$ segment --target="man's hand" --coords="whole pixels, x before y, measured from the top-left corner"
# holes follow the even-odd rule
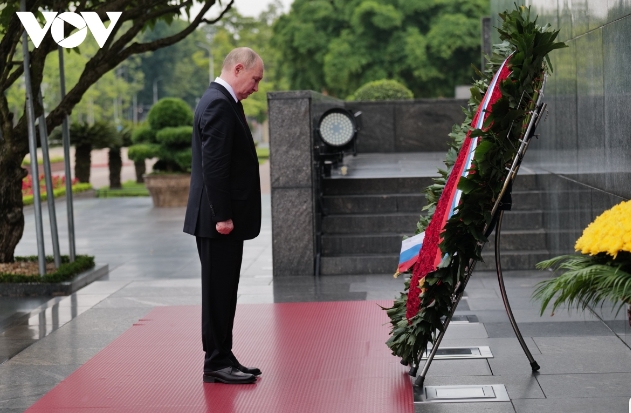
[[[228,235],[234,228],[233,222],[230,218],[229,220],[221,222],[217,222],[216,225],[216,231],[223,235]]]

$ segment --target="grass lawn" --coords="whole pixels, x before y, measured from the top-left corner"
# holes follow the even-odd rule
[[[87,191],[92,189],[92,185],[88,183],[77,183],[72,186],[72,190],[73,194]],[[54,189],[53,193],[55,198],[63,196],[66,194],[66,190],[65,186]],[[29,205],[33,205],[34,201],[34,195],[23,195],[23,203],[25,206]],[[41,202],[47,201],[47,192],[42,191],[40,195]]]
[[[138,183],[134,180],[130,180],[122,183],[122,189],[111,189],[108,187],[99,188],[96,192],[96,196],[100,198],[127,197],[136,197],[149,196],[150,194],[146,188],[144,183]]]
[[[256,148],[259,164],[263,164],[264,163],[269,159],[269,148]]]
[[[64,158],[60,156],[56,156],[58,157],[50,157],[50,163],[56,163],[63,162],[64,160]],[[30,164],[30,160],[26,159],[24,159],[22,163],[22,166],[29,166]],[[38,163],[39,165],[43,165],[43,159],[39,159],[38,157]]]

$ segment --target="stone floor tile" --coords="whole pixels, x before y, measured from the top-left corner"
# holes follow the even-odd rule
[[[495,357],[511,356],[512,357],[525,357],[524,352],[516,337],[514,338],[479,338],[443,339],[441,346],[442,347],[482,346],[488,346]],[[532,354],[542,354],[531,337],[525,337],[524,339],[528,347]]]
[[[627,368],[627,372],[619,373],[581,374],[539,375],[538,380],[542,389],[547,398],[573,398],[586,400],[586,398],[621,397],[627,397],[627,408],[631,392],[631,374]],[[606,410],[593,410],[596,411],[608,411]]]
[[[477,403],[439,403],[419,404],[415,404],[414,409],[415,413],[514,413],[515,411],[512,404],[509,402],[496,402],[492,403],[482,402]]]
[[[590,336],[586,337],[532,337],[542,354],[564,354],[591,353],[617,355],[624,355],[629,354],[629,349],[618,337],[612,336]]]
[[[614,334],[602,322],[596,321],[575,321],[573,322],[547,322],[519,323],[519,328],[523,336],[542,337],[547,336],[552,337],[575,336],[605,336]],[[484,323],[490,337],[514,337],[515,335],[510,323]]]
[[[624,354],[620,353],[616,354],[604,353],[573,353],[541,354],[534,357],[540,366],[539,375],[553,375],[573,373],[581,374],[588,373],[616,373],[631,372],[631,352]],[[492,359],[488,359],[493,373],[498,375],[513,374],[518,374],[531,371],[528,361],[525,357],[518,357],[510,356],[508,357],[496,357]]]
[[[629,397],[601,397],[599,398],[569,398],[529,399],[514,400],[513,404],[517,413],[538,413],[557,412],[580,413],[627,413],[629,406]]]
[[[434,360],[431,365],[428,371],[428,377],[453,376],[490,376],[493,374],[490,369],[486,359],[464,359],[460,360]],[[423,362],[420,367],[419,372],[422,370]]]

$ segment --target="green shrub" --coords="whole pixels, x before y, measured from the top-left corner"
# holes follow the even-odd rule
[[[394,80],[384,79],[367,83],[356,90],[354,94],[348,97],[347,100],[364,101],[402,100],[413,99],[413,93],[404,85]]]
[[[187,103],[181,99],[177,98],[165,98],[158,101],[151,109],[147,118],[149,125],[152,130],[157,131],[167,127],[188,126],[192,126],[193,122],[193,113]]]
[[[191,142],[193,130],[192,126],[180,126],[178,127],[168,127],[162,129],[156,133],[156,139],[159,144],[168,146],[169,147],[191,147]]]
[[[134,129],[131,139],[134,144],[147,143],[157,143],[156,138],[156,131],[152,130],[148,125],[143,125]]]
[[[128,157],[135,162],[141,162],[146,159],[159,158],[153,167],[154,171],[171,172],[185,172],[190,170],[192,157],[191,148],[193,113],[184,100],[173,98],[166,98],[159,101],[153,106],[148,115],[148,125],[142,126],[136,129],[131,137],[135,144],[128,149]]]
[[[0,273],[0,283],[55,283],[67,281],[71,279],[75,276],[95,266],[93,256],[81,255],[77,255],[75,261],[71,263],[68,256],[61,256],[61,264],[58,269],[41,277],[37,274],[29,275],[19,275],[7,273]],[[28,256],[26,257],[15,257],[15,260],[21,262],[37,262],[38,256]],[[46,262],[50,263],[54,261],[53,256],[46,256]]]
[[[150,159],[158,156],[160,146],[155,144],[141,143],[129,147],[128,152],[128,158],[135,162],[138,161],[142,161],[146,159]]]

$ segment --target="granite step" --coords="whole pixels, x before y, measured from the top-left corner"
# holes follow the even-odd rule
[[[552,256],[547,249],[542,249],[540,250],[518,251],[506,251],[502,250],[500,255],[503,270],[535,270],[536,263],[552,258]],[[495,257],[493,249],[489,248],[484,248],[482,255],[484,261],[477,263],[475,269],[483,271],[495,271]]]
[[[434,183],[433,179],[439,175],[434,176],[394,178],[331,178],[322,180],[322,187],[324,195],[359,195],[390,194],[394,193],[405,194],[423,194],[425,189]],[[518,175],[514,183],[513,188],[513,192],[538,191],[536,175]]]
[[[403,235],[398,233],[386,233],[384,234],[325,234],[322,238],[322,252],[323,256],[334,256],[354,254],[396,254],[400,252]]]
[[[502,223],[502,231],[507,230],[534,230],[543,228],[543,211],[539,210],[513,210],[505,212]]]
[[[370,255],[355,255],[328,257],[321,257],[320,275],[356,275],[379,274],[395,274],[398,263],[399,254],[372,254]]]
[[[416,228],[420,214],[416,213],[402,212],[396,213],[349,214],[333,214],[325,216],[322,221],[322,234],[369,234],[390,233],[413,234]],[[502,225],[502,230],[534,230],[543,228],[543,215],[541,210],[532,210],[530,211],[510,211],[505,213]]]
[[[351,275],[395,273],[397,269],[399,254],[350,254],[349,255],[331,256],[322,256],[320,271],[321,275],[337,275],[344,274]],[[503,270],[534,270],[536,264],[551,257],[550,253],[546,250],[533,250],[531,251],[502,251],[501,257]],[[495,264],[494,253],[492,249],[485,248],[482,255],[484,261],[477,263],[475,269],[478,271],[495,271]]]
[[[322,252],[323,256],[336,256],[354,254],[395,254],[400,252],[401,247],[401,243],[404,237],[403,233],[378,233],[376,234],[323,234],[322,239]],[[501,247],[502,252],[511,251],[531,251],[540,250],[545,247],[546,238],[545,231],[538,229],[539,230],[514,231],[502,230]],[[494,234],[492,234],[484,249],[493,251],[495,242]]]
[[[346,195],[324,196],[323,201],[324,206],[329,214],[356,214],[379,213],[386,213],[407,212],[420,214],[423,208],[426,204],[426,200],[424,194],[404,194],[392,193],[390,194],[356,195]]]
[[[350,178],[324,179],[322,182],[324,195],[359,195],[390,194],[394,193],[403,194],[422,194],[425,188],[433,183],[432,177],[406,177],[404,178]]]
[[[329,215],[324,217],[322,221],[322,230],[323,234],[360,234],[389,233],[414,234],[419,217],[419,213],[385,213],[383,214],[377,214]]]

